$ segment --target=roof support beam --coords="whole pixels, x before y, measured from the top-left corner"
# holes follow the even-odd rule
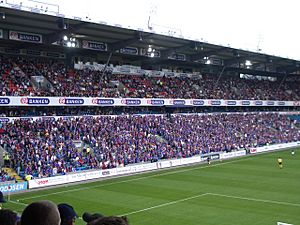
[[[135,37],[125,40],[118,41],[113,43],[108,46],[108,51],[112,51],[113,52],[122,48],[126,47],[139,41],[141,41],[140,39],[140,35],[141,35],[139,31],[137,31],[134,36],[135,36]],[[144,35],[143,38],[148,38],[154,34],[146,34],[148,35]]]
[[[205,51],[191,55],[191,60],[194,61],[200,60],[204,58],[205,57],[209,57],[216,54],[226,51],[229,48],[225,47],[224,47],[214,50],[209,51]]]
[[[185,45],[177,46],[179,47],[167,48],[166,50],[162,50],[161,52],[161,56],[162,58],[166,58],[172,54],[178,52],[183,51],[191,47],[192,43],[191,45],[191,42]]]

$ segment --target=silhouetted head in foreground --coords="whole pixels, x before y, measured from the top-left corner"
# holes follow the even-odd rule
[[[18,214],[9,209],[3,209],[1,210],[0,211],[0,225],[16,225],[18,219],[17,215]]]
[[[34,202],[27,206],[24,210],[21,217],[21,225],[60,225],[60,215],[57,206],[53,202],[44,200],[45,201],[40,201]]]
[[[93,222],[88,223],[88,225],[129,225],[127,218],[128,217],[120,217],[114,216],[111,216],[107,217],[101,217],[97,219],[92,221]]]

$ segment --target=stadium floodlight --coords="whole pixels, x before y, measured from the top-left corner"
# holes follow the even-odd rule
[[[143,39],[142,32],[139,32],[139,41],[143,41]]]
[[[0,17],[3,19],[7,18],[6,17],[5,12],[0,12]]]
[[[207,65],[211,64],[211,60],[209,59],[207,59],[206,64],[209,64]]]
[[[75,42],[72,42],[71,45],[71,47],[75,47],[76,46]]]
[[[72,45],[72,44],[69,40],[67,43],[67,47],[71,47]]]
[[[152,52],[152,49],[151,45],[149,45],[148,50],[148,52]]]
[[[152,57],[153,58],[155,54],[153,53],[155,52],[151,52],[150,57]]]
[[[64,42],[65,41],[69,40],[68,39],[68,38],[65,34],[63,37]]]
[[[246,60],[245,63],[246,66],[251,66],[252,64],[253,63],[249,60]]]

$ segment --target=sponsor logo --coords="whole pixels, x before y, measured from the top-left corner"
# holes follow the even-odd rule
[[[73,105],[80,105],[84,104],[84,100],[83,99],[67,98],[60,98],[59,101],[60,104]]]
[[[242,101],[242,105],[250,105],[250,101]]]
[[[37,184],[40,185],[44,185],[49,183],[49,182],[48,178],[47,180],[41,180],[39,181],[38,179]]]
[[[134,47],[126,47],[124,48],[123,48],[119,51],[124,54],[138,55],[138,49]]]
[[[123,99],[125,100],[121,100],[122,105],[123,104],[130,105],[140,105],[141,104],[141,100],[139,99]]]
[[[119,173],[129,173],[131,171],[131,167],[126,167],[124,168],[118,168],[117,171]]]
[[[263,105],[263,101],[255,101],[255,105],[259,106]]]
[[[22,182],[20,183],[12,184],[0,185],[0,191],[4,193],[9,192],[16,192],[24,190],[28,189],[27,188],[27,182]]]
[[[210,158],[213,160],[219,159],[220,157],[220,155],[218,154],[213,154],[215,155],[211,155]]]
[[[164,75],[168,77],[172,77],[176,75],[174,74],[176,73],[167,71],[163,73],[165,74]]]
[[[9,122],[11,120],[8,118],[0,118],[0,122]]]
[[[280,101],[279,103],[278,101],[278,105],[281,106],[285,106],[285,102],[284,101]]]
[[[40,43],[42,42],[42,38],[41,35],[36,34],[24,33],[14,31],[10,31],[10,39],[14,40],[18,40],[31,42]]]
[[[273,101],[269,101],[268,100],[267,105],[275,105],[275,102]]]
[[[42,117],[43,120],[48,121],[55,121],[55,117]]]
[[[20,100],[21,104],[25,104],[32,105],[30,104],[39,105],[48,105],[50,102],[51,101],[47,98],[21,98]]]
[[[204,100],[193,100],[192,103],[194,105],[204,105],[205,104]]]
[[[221,101],[219,100],[211,100],[210,103],[210,105],[221,105]]]
[[[202,155],[201,158],[203,160],[207,160],[208,156],[211,160],[215,160],[220,158],[220,155],[218,154],[213,154],[211,155]]]
[[[257,149],[250,149],[250,153],[256,153],[257,151]]]
[[[0,100],[0,104],[5,105],[10,103],[10,99],[9,98],[1,97]]]
[[[72,120],[76,117],[72,116],[66,116],[62,117],[64,120]]]
[[[294,101],[293,104],[295,106],[300,106],[300,101]]]
[[[94,104],[103,105],[114,105],[114,100],[112,99],[106,99],[94,98],[96,99],[92,99],[92,103]]]
[[[102,171],[102,175],[106,176],[104,175],[110,175],[110,171]]]
[[[23,121],[29,121],[34,119],[31,117],[23,117],[19,119]]]
[[[185,100],[173,100],[173,105],[185,105],[186,104]]]
[[[150,99],[152,100],[147,100],[147,103],[153,105],[164,105],[164,100],[154,99]]]
[[[105,51],[107,50],[107,45],[104,43],[99,42],[83,41],[82,44],[83,42],[82,46],[83,48],[96,50]]]
[[[238,102],[229,100],[228,102],[227,100],[227,105],[228,105],[232,106],[238,104],[236,103]]]

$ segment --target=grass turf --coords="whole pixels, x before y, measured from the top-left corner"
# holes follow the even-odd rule
[[[214,162],[210,165],[200,165],[148,173],[87,183],[25,193],[11,196],[11,201],[5,204],[5,207],[21,212],[27,204],[38,200],[47,199],[59,203],[65,202],[71,204],[80,216],[84,212],[100,212],[106,215],[127,215],[131,225],[217,225],[276,225],[277,221],[300,225],[300,150],[296,150],[296,154],[292,156],[290,150],[245,157],[221,162]],[[283,159],[284,169],[279,169],[276,161],[280,155]],[[75,223],[81,225],[85,224],[80,217]]]

